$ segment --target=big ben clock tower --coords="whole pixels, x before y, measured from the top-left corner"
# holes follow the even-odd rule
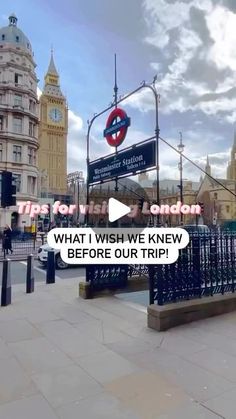
[[[53,54],[51,52],[51,58],[48,70],[45,76],[45,82],[43,91],[40,100],[40,114],[39,137],[39,168],[41,175],[41,192],[53,195],[65,195],[67,191],[67,144],[68,122],[68,110],[66,100],[60,89],[59,76],[54,63]]]

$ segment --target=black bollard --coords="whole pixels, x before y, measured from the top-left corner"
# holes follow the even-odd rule
[[[10,261],[11,260],[7,259],[3,261],[2,280],[1,300],[1,306],[6,306],[11,304],[11,282],[10,265]]]
[[[27,266],[26,283],[26,293],[33,293],[34,291],[34,284],[35,280],[34,275],[34,257],[32,254],[27,257]]]
[[[55,255],[54,250],[50,250],[48,251],[47,266],[46,283],[49,284],[55,283]]]

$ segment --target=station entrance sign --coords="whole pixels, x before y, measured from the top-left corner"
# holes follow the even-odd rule
[[[133,147],[130,147],[115,154],[94,161],[89,163],[88,172],[88,180],[89,184],[110,180],[128,175],[132,175],[138,172],[141,172],[155,166],[156,162],[156,141],[152,140]]]
[[[113,147],[117,147],[121,145],[125,138],[127,133],[128,128],[130,125],[130,118],[129,118],[124,110],[120,108],[115,108],[110,114],[107,120],[106,127],[103,134],[106,139],[108,144]]]

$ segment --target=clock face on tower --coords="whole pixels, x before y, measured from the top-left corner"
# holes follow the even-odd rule
[[[54,123],[58,123],[62,121],[63,117],[63,115],[60,109],[58,108],[51,108],[49,112],[49,116],[50,120],[54,122]]]

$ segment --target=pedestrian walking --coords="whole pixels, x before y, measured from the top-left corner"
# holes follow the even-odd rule
[[[4,255],[9,253],[9,250],[12,254],[13,253],[12,246],[12,231],[9,225],[6,225],[3,232],[3,245]]]

